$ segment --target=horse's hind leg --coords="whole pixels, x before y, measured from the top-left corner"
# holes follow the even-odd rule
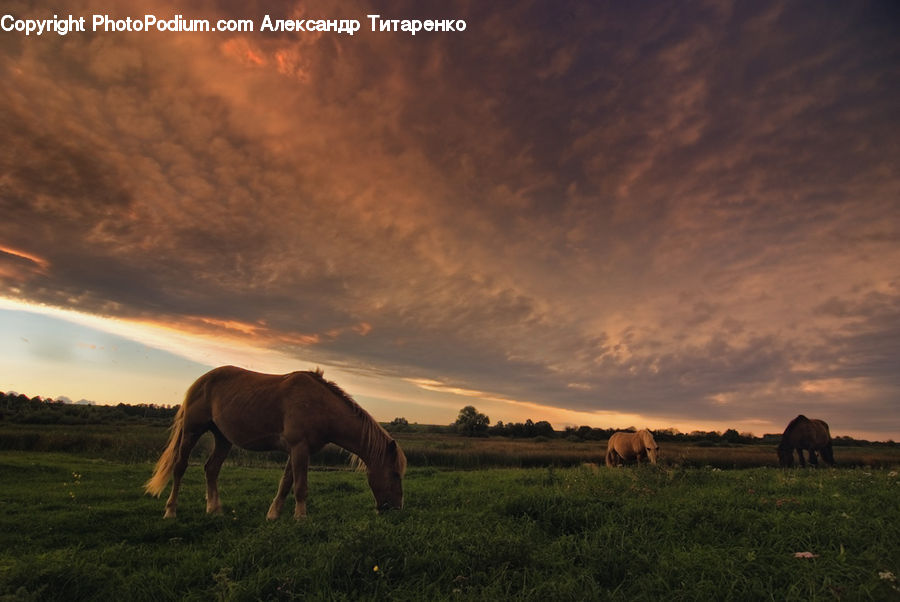
[[[624,465],[624,459],[617,451],[613,450],[609,454],[610,462],[612,463],[608,463],[608,466],[616,467]]]
[[[176,451],[176,457],[173,469],[173,484],[171,492],[166,504],[164,518],[174,518],[176,514],[177,500],[182,478],[187,467],[190,454],[203,432],[191,432],[186,429],[183,432],[180,446]]]
[[[619,466],[622,462],[622,457],[614,450],[616,449],[612,449],[607,452],[606,459],[606,467],[615,467]]]
[[[295,519],[305,518],[307,513],[306,508],[306,501],[308,490],[308,481],[309,449],[304,445],[296,445],[291,449],[290,456],[293,471],[294,489],[295,498],[296,502],[294,514]]]
[[[285,500],[293,485],[293,470],[290,456],[286,463],[283,475],[281,479],[277,493],[271,504],[266,516],[267,520],[273,520],[279,517],[283,507]]]
[[[215,443],[214,448],[204,467],[205,469],[207,485],[207,505],[206,512],[209,514],[221,514],[222,510],[217,485],[218,476],[223,463],[232,446],[231,442],[227,440],[221,432],[214,428]]]

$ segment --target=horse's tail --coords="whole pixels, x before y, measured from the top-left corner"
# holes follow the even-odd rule
[[[145,493],[158,497],[167,485],[174,469],[175,459],[183,437],[183,426],[185,410],[187,403],[187,397],[178,410],[174,418],[167,447],[157,462],[153,475],[144,485]]]

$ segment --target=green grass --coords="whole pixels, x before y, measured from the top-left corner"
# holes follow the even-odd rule
[[[342,470],[313,471],[310,476],[309,518],[299,524],[287,517],[269,523],[263,518],[280,476],[280,468],[226,465],[220,479],[225,515],[206,517],[201,465],[189,467],[176,521],[162,521],[163,501],[141,495],[141,485],[151,472],[151,464],[92,459],[84,455],[6,451],[0,454],[0,598],[20,600],[364,600],[369,599],[672,600],[879,600],[900,599],[899,585],[878,573],[900,574],[900,525],[897,502],[900,484],[896,469],[785,470],[766,468],[739,470],[681,467],[608,469],[594,466],[454,471],[431,467],[411,468],[405,481],[406,509],[379,517],[363,474]],[[793,553],[809,551],[817,558],[795,558]]]

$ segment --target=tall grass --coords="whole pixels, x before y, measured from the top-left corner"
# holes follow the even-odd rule
[[[564,439],[511,439],[503,437],[475,438],[433,433],[395,433],[411,466],[468,469],[500,467],[520,468],[554,466],[559,467],[576,466],[586,462],[604,464],[606,441],[571,441]],[[169,429],[161,425],[129,424],[119,425],[29,425],[0,423],[0,450],[9,450],[76,453],[118,461],[135,462],[155,461],[165,447]],[[756,444],[711,446],[685,443],[663,442],[661,446],[661,463],[665,466],[735,468],[745,468],[778,465],[774,445]],[[900,464],[900,446],[842,447],[835,447],[836,461],[842,466],[885,467]],[[286,461],[286,455],[280,452],[264,453],[246,451],[234,448],[229,456],[229,464],[247,466],[265,466]],[[348,455],[335,446],[328,446],[311,459],[314,466],[341,466],[347,463]],[[210,454],[213,442],[211,435],[205,435],[191,455],[197,461]]]

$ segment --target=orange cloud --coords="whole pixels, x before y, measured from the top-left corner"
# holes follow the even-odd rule
[[[364,337],[373,329],[370,324],[363,322],[352,326],[332,329],[322,333],[308,333],[271,328],[263,321],[253,323],[231,319],[222,319],[209,316],[193,316],[191,317],[174,317],[143,322],[149,325],[222,338],[234,338],[247,341],[259,346],[277,347],[283,345],[311,346],[327,341],[334,341],[346,333],[351,332]]]
[[[176,318],[174,323],[166,324],[170,327],[174,326],[179,329],[193,330],[196,334],[204,334],[227,338],[236,338],[249,341],[258,346],[296,345],[305,346],[319,344],[323,339],[322,335],[315,333],[301,333],[272,329],[263,322],[255,323],[250,323],[237,320],[227,320],[204,316],[184,319]]]
[[[352,328],[352,330],[361,336],[365,336],[369,334],[372,330],[372,325],[366,322],[361,322]]]
[[[199,317],[199,321],[217,328],[240,333],[252,336],[259,334],[263,327],[258,324],[252,324],[235,320],[225,320],[208,317]]]
[[[266,66],[267,62],[261,50],[253,46],[245,37],[236,37],[228,40],[221,45],[222,52],[227,56],[247,65]]]
[[[13,258],[22,259],[32,263],[39,271],[44,272],[51,266],[49,261],[37,255],[9,247],[0,245],[0,254],[3,254]]]

